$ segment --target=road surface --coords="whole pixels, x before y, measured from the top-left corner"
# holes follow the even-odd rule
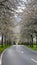
[[[0,58],[0,65],[1,65],[1,56]]]
[[[2,65],[37,65],[37,52],[34,51],[30,49],[25,46],[20,46],[22,45],[17,46],[19,45],[15,45],[13,46],[12,46],[6,50],[3,54],[2,61]]]

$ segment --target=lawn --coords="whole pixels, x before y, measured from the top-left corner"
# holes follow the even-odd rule
[[[37,49],[36,45],[32,45],[34,46],[32,47],[31,48],[29,44],[27,47],[32,49],[33,50],[37,51]]]
[[[5,49],[10,47],[12,45],[4,46],[2,47],[0,44],[0,53],[2,53]]]

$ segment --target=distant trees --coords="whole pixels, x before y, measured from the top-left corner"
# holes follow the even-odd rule
[[[2,43],[1,41],[2,46],[5,45],[6,46],[8,44],[6,44],[8,41],[6,39],[7,36],[8,38],[7,33],[9,33],[10,30],[9,29],[10,26],[12,26],[11,19],[12,18],[10,18],[12,14],[9,12],[11,10],[7,7],[9,6],[7,6],[3,3],[6,3],[6,1],[1,1],[0,4],[0,31],[2,35]],[[3,44],[3,40],[4,38],[4,42]],[[10,40],[9,39],[9,41],[10,41]]]
[[[30,42],[31,41],[31,44],[33,48],[33,33],[35,33],[36,36],[36,39],[37,39],[37,35],[36,35],[37,33],[34,32],[37,31],[37,0],[26,0],[26,2],[24,1],[23,4],[25,8],[24,9],[22,13],[19,13],[16,11],[18,8],[17,8],[17,3],[18,3],[18,5],[21,5],[19,4],[19,1],[20,1],[21,4],[22,4],[22,1],[19,0],[19,1],[16,0],[16,2],[15,2],[14,1],[11,3],[11,1],[10,0],[2,0],[2,1],[0,1],[0,31],[2,35],[2,45],[3,45],[3,36],[5,38],[5,44],[4,45],[6,45],[6,43],[10,42],[8,40],[9,40],[9,36],[10,36],[11,40],[13,38],[13,42],[15,40],[15,38],[17,38],[17,37],[20,38],[20,40],[24,41],[24,39],[27,39]],[[18,22],[17,23],[14,16],[17,14],[21,18],[21,21],[18,23]],[[17,28],[15,28],[16,26],[20,26],[20,32],[19,32],[19,35],[17,33],[15,33],[15,29],[17,29]],[[37,45],[37,41],[36,41],[36,45]],[[15,34],[17,34],[16,36]],[[36,30],[34,31],[34,30]],[[20,35],[20,37],[19,36]],[[8,39],[7,38],[8,37]],[[16,39],[16,40],[18,40]],[[17,31],[16,31],[17,32]],[[8,35],[9,34],[9,35]],[[17,35],[18,35],[18,36]],[[13,37],[12,36],[13,36]]]
[[[29,0],[31,1],[27,0],[26,0],[25,4],[25,8],[22,16],[22,20],[20,24],[21,28],[21,32],[22,30],[21,35],[25,35],[26,36],[22,38],[24,38],[29,36],[30,34],[31,38],[31,43],[33,48],[33,36],[34,30],[37,30],[37,0]],[[35,34],[37,34],[36,32]],[[32,35],[31,36],[31,34],[32,34]],[[37,43],[37,42],[36,41],[36,43]]]

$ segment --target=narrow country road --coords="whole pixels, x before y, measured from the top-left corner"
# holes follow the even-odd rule
[[[1,65],[1,56],[0,58],[0,65]]]
[[[12,46],[6,50],[3,54],[2,61],[2,65],[37,65],[37,52],[30,49],[25,46],[21,45],[15,45],[13,46]]]

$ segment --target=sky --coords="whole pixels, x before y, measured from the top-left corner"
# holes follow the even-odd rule
[[[16,14],[15,13],[15,18],[16,22],[20,22],[21,21],[21,17]]]

